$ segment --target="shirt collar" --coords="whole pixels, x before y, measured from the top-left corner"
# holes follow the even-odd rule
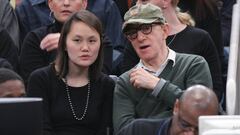
[[[169,53],[167,59],[168,60],[174,61],[173,62],[172,68],[173,67],[175,66],[176,55],[176,52],[172,50],[169,48],[167,49],[169,49]]]
[[[158,70],[160,70],[162,67],[162,65],[165,65],[170,61],[174,62],[173,63],[172,68],[175,64],[176,54],[176,52],[172,50],[169,48],[168,47],[169,52],[167,57],[163,64],[160,66]],[[142,60],[140,60],[140,61],[137,65],[136,67],[139,68],[140,67],[146,70],[151,73],[155,73],[155,72],[149,69],[143,64]]]
[[[41,4],[46,3],[47,5],[47,0],[29,0],[32,6]]]

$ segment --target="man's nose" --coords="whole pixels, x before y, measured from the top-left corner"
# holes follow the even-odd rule
[[[140,42],[141,41],[147,37],[144,36],[147,36],[140,31],[138,31],[137,34],[137,38]]]

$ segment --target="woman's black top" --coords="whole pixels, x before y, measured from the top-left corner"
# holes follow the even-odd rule
[[[90,87],[89,100],[85,117],[81,120],[76,120],[73,115],[70,105],[68,95],[67,97],[66,85],[63,80],[56,75],[53,64],[36,70],[30,75],[27,90],[27,97],[39,97],[43,98],[43,125],[44,131],[43,135],[107,135],[108,131],[110,134],[112,130],[112,112],[113,92],[115,84],[113,80],[105,74],[101,74],[99,78],[95,80],[90,80]],[[71,102],[74,108],[74,111],[77,117],[81,117],[84,111],[86,105],[88,90],[88,85],[80,87],[74,87],[68,86]]]

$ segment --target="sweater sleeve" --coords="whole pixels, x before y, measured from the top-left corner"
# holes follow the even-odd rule
[[[182,70],[186,70],[185,77],[184,75],[185,80],[185,84],[184,85],[185,89],[193,85],[197,84],[201,84],[207,87],[212,88],[212,80],[208,65],[206,61],[203,57],[199,56],[195,56],[193,60],[185,67],[187,68]],[[166,81],[166,82],[162,89],[157,97],[159,99],[163,100],[168,104],[170,104],[174,105],[175,100],[181,96],[183,89],[167,80]],[[170,97],[172,98],[169,98]]]
[[[118,80],[114,90],[113,108],[113,118],[114,132],[116,133],[123,127],[127,124],[134,120],[135,118],[135,106],[133,102],[132,101],[129,96],[127,83],[121,76]],[[122,74],[127,76],[126,72],[125,74]]]
[[[50,112],[50,103],[49,92],[49,87],[51,86],[49,77],[46,73],[46,72],[41,71],[41,69],[34,71],[31,75],[29,79],[29,82],[27,88],[27,96],[30,97],[39,97],[43,98],[43,131],[43,135],[54,135],[53,130],[51,125]]]

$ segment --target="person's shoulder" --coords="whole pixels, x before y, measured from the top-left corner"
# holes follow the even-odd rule
[[[37,28],[29,32],[26,36],[24,40],[36,40],[37,37],[37,40],[41,41],[48,33],[48,27],[50,26],[43,26],[38,28]]]
[[[176,53],[176,61],[187,61],[191,62],[192,61],[205,61],[205,60],[202,56],[194,54],[179,53]]]
[[[42,67],[37,69],[32,72],[30,76],[40,76],[44,77],[48,76],[54,72],[52,68],[52,65],[47,65],[49,66]]]
[[[200,28],[195,27],[191,26],[187,26],[186,31],[186,33],[188,33],[192,35],[199,36],[205,36],[210,34],[206,31]]]
[[[126,134],[128,135],[133,134],[141,134],[145,135],[150,134],[156,134],[158,130],[160,125],[162,124],[164,124],[162,123],[166,121],[166,119],[153,119],[139,118],[141,119],[136,119],[134,120],[130,123],[123,127],[119,132],[119,134],[123,135]]]
[[[115,84],[114,80],[108,75],[101,72],[99,78],[98,77],[98,82],[111,84]]]

